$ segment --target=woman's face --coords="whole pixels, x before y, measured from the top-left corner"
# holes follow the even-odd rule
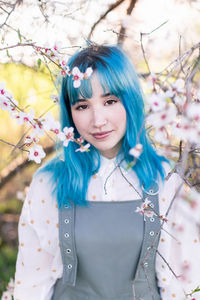
[[[103,89],[99,81],[96,71],[92,76],[91,82],[92,86],[92,98],[87,99],[79,98],[75,105],[71,106],[72,113],[72,117],[75,125],[80,135],[88,142],[98,149],[102,155],[108,158],[112,158],[116,156],[122,144],[122,142],[126,129],[126,112],[124,107],[120,99],[115,96],[108,93],[105,94]]]

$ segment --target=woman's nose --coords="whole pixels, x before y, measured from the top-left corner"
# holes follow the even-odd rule
[[[105,125],[106,125],[107,121],[107,119],[105,113],[100,109],[96,109],[93,113],[93,126],[96,127],[101,127]]]

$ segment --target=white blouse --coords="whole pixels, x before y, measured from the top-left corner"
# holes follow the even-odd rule
[[[56,199],[51,195],[51,190],[48,181],[49,175],[43,174],[34,177],[25,201],[23,207],[19,222],[18,230],[19,238],[19,247],[16,268],[15,279],[14,300],[50,300],[52,296],[55,283],[57,279],[62,277],[63,268],[60,250],[59,241],[58,207],[56,203]],[[199,293],[195,293],[192,297],[186,298],[184,294],[191,293],[200,283],[200,238],[199,229],[196,224],[200,219],[200,204],[199,193],[196,206],[193,210],[189,201],[183,201],[181,197],[177,198],[167,218],[168,220],[164,225],[161,235],[156,260],[156,270],[158,281],[158,286],[161,287],[161,295],[163,300],[184,299],[200,299]],[[116,168],[115,159],[108,159],[101,156],[101,166],[98,173],[91,178],[89,185],[87,197],[88,201],[94,201],[98,200],[107,201],[132,200],[142,198],[142,192],[139,186],[139,181],[133,169],[125,170],[125,166],[123,163],[121,169]],[[177,190],[182,183],[181,179],[177,174],[173,174],[165,183],[159,182],[159,195],[160,215],[164,216]],[[163,163],[167,174],[170,170],[169,164]],[[179,277],[176,279],[170,269]],[[184,188],[179,195],[185,194]]]

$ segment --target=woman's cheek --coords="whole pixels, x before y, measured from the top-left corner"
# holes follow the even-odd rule
[[[72,117],[77,130],[81,134],[85,132],[86,128],[88,128],[88,120],[87,113],[85,112],[74,112],[76,113],[72,113]]]

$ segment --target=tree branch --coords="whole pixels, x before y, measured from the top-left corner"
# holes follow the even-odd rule
[[[105,18],[109,12],[110,12],[120,5],[120,4],[124,2],[126,0],[118,0],[118,1],[110,5],[106,12],[100,16],[100,17],[93,25],[88,36],[89,41],[91,38],[91,36],[97,25],[104,19],[105,19]]]

